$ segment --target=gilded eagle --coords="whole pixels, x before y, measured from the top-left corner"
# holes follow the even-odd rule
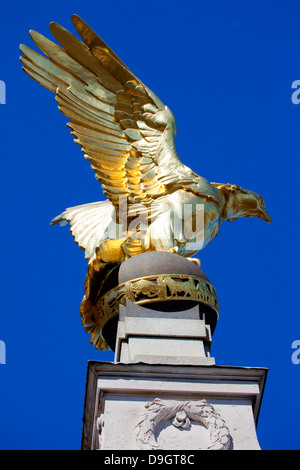
[[[252,191],[230,184],[211,183],[183,164],[179,158],[175,146],[176,122],[173,114],[151,90],[139,80],[96,33],[78,15],[72,15],[72,21],[82,41],[56,23],[50,23],[50,31],[61,47],[34,31],[30,31],[31,38],[45,55],[40,54],[25,45],[19,46],[23,55],[20,60],[26,73],[46,88],[55,93],[60,111],[72,121],[67,124],[76,143],[80,145],[86,159],[90,162],[107,200],[80,205],[67,209],[50,223],[70,223],[70,229],[77,244],[82,248],[89,263],[81,312],[86,329],[93,328],[91,318],[92,306],[101,289],[101,285],[111,270],[127,258],[146,251],[162,251],[175,252],[185,257],[192,256],[209,243],[218,234],[222,223],[244,217],[257,217],[270,222],[262,197]],[[191,230],[185,230],[182,221],[191,226]],[[197,216],[201,223],[197,225]]]

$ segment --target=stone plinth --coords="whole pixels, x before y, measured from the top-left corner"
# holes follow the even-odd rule
[[[126,306],[120,306],[115,355],[115,362],[140,362],[164,364],[180,364],[211,365],[215,363],[215,359],[210,357],[211,335],[210,325],[206,324],[205,313],[200,320],[199,305],[183,311],[162,311],[149,309],[127,301]]]
[[[173,450],[206,449],[260,450],[256,432],[256,426],[267,373],[267,369],[238,367],[210,366],[165,365],[153,364],[116,364],[100,362],[89,362],[88,368],[83,422],[82,449],[118,450],[159,449]]]
[[[169,253],[149,252],[130,258],[120,266],[118,274],[113,276],[114,281],[98,300],[99,332],[115,352],[115,363],[90,362],[88,368],[83,424],[82,449],[118,450],[212,450],[260,450],[256,432],[256,426],[267,370],[259,368],[227,367],[217,366],[210,354],[212,338],[218,320],[219,308],[216,291],[214,287],[198,265],[178,255]]]

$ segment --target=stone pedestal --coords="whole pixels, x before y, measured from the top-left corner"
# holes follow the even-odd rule
[[[215,359],[210,357],[211,335],[210,325],[206,324],[205,313],[200,319],[199,305],[183,311],[172,312],[147,309],[127,300],[126,306],[120,306],[115,355],[115,362],[140,362],[164,364],[210,365],[215,364]]]
[[[83,425],[82,448],[106,450],[198,450],[202,449],[219,450],[260,450],[256,434],[256,425],[267,373],[267,369],[218,366],[210,355],[212,337],[218,318],[218,302],[215,289],[200,267],[176,254],[149,252],[129,259],[122,264],[117,275],[113,276],[114,283],[109,283],[109,288],[97,300],[98,323],[99,333],[115,352],[115,363],[90,362],[88,367]]]
[[[119,450],[195,450],[199,449],[224,450],[260,450],[256,434],[256,427],[267,371],[260,368],[226,367],[214,365],[210,366],[194,366],[147,364],[117,364],[98,362],[89,362],[88,367],[83,423],[82,449]]]

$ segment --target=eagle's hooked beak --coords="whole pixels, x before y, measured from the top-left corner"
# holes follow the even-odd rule
[[[260,208],[259,212],[258,217],[270,223],[271,223],[271,218],[270,216],[264,207],[260,207]]]

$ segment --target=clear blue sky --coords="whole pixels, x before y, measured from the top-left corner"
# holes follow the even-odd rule
[[[103,199],[101,188],[78,146],[74,144],[65,125],[68,121],[57,109],[53,95],[24,74],[21,69],[18,46],[21,42],[34,47],[27,31],[34,29],[49,37],[48,24],[54,20],[73,32],[70,16],[75,12],[92,26],[142,81],[148,85],[175,114],[178,129],[176,143],[181,160],[210,181],[233,183],[260,193],[273,220],[271,225],[258,219],[246,219],[224,224],[219,237],[200,254],[203,269],[217,289],[220,306],[220,319],[214,336],[212,353],[219,365],[262,367],[270,368],[258,425],[258,436],[262,449],[299,449],[299,402],[300,366],[292,363],[292,342],[300,339],[299,304],[299,201],[300,106],[292,103],[292,82],[300,79],[300,4],[296,1],[253,0],[249,1],[155,0],[148,2],[54,0],[48,3],[16,0],[2,3],[0,19],[1,61],[0,79],[6,83],[6,105],[0,105],[1,139],[1,297],[0,338],[6,345],[6,365],[0,364],[0,449],[80,449],[87,360],[113,361],[112,353],[103,354],[93,348],[80,322],[79,311],[87,263],[67,228],[49,227],[49,221],[67,207]]]

